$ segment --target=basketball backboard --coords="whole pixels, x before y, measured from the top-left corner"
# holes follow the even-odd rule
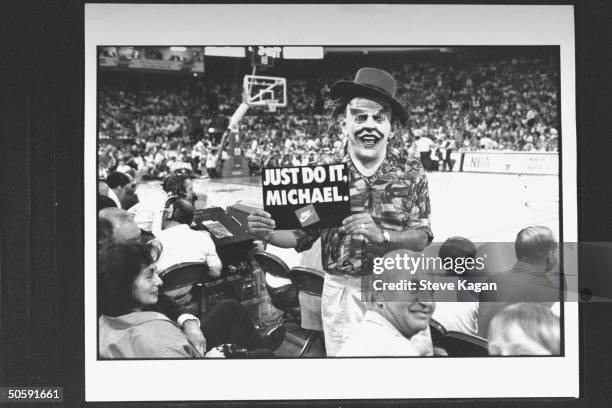
[[[287,105],[286,94],[286,78],[254,75],[245,75],[243,81],[243,87],[247,104],[251,106],[266,106],[273,109],[277,107],[283,107]]]

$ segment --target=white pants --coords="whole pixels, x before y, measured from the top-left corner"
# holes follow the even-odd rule
[[[341,347],[351,333],[354,327],[362,321],[366,310],[366,303],[361,301],[361,278],[344,275],[337,275],[325,274],[321,303],[322,322],[325,339],[326,353],[328,357],[336,356]]]

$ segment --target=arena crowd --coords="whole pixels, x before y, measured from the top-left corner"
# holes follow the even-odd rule
[[[481,61],[441,62],[433,60],[410,63],[388,63],[386,68],[402,85],[398,90],[398,98],[412,112],[408,124],[397,132],[391,146],[401,155],[425,158],[427,170],[449,169],[444,160],[451,151],[497,150],[510,151],[556,151],[558,147],[558,103],[556,89],[557,76],[554,63],[545,59],[530,57],[516,57]],[[103,174],[123,164],[151,177],[162,177],[180,167],[204,174],[215,164],[218,151],[219,136],[207,131],[210,127],[227,120],[240,103],[241,91],[239,82],[222,78],[202,78],[201,83],[203,96],[186,88],[168,87],[161,83],[144,80],[135,85],[128,81],[119,86],[101,83],[99,95],[100,117],[100,170]],[[351,76],[352,68],[344,72],[329,72],[326,77],[288,79],[288,105],[273,112],[253,108],[247,112],[240,129],[244,136],[243,150],[255,175],[264,166],[306,164],[325,161],[344,149],[344,139],[337,125],[329,121],[327,101],[331,84],[339,78]],[[107,144],[108,140],[130,140],[125,144]],[[194,128],[193,115],[200,119],[202,127]]]

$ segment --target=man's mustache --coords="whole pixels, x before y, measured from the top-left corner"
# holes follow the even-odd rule
[[[379,138],[383,138],[384,136],[381,132],[376,129],[365,129],[361,130],[356,133],[356,137],[360,137],[364,134],[376,134]]]

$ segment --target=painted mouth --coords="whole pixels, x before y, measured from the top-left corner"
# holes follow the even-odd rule
[[[372,148],[376,146],[380,141],[382,138],[374,134],[370,133],[364,133],[358,137],[362,144],[365,148]]]

